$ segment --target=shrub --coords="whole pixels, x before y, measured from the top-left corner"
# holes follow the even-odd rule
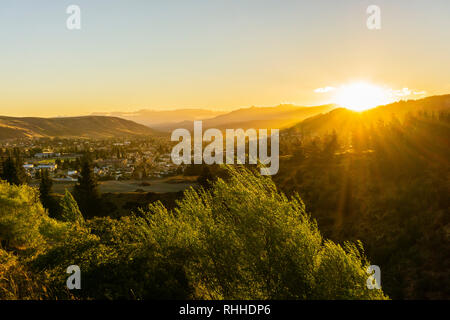
[[[145,215],[150,229],[150,242],[162,257],[168,258],[167,253],[176,251],[185,253],[188,258],[184,263],[184,268],[189,281],[195,289],[194,298],[230,299],[381,299],[385,298],[381,290],[370,290],[366,288],[367,275],[365,271],[369,264],[363,256],[363,251],[350,243],[343,246],[322,239],[316,224],[308,218],[302,200],[297,196],[289,199],[278,191],[270,178],[251,173],[246,169],[239,170],[228,167],[231,179],[227,182],[219,179],[210,191],[189,189],[174,211],[169,211],[161,205],[153,205]]]

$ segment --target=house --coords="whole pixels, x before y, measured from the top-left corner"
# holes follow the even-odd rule
[[[32,176],[34,175],[34,165],[32,164],[24,164],[23,167],[25,170],[27,175]]]
[[[55,157],[59,157],[62,155],[59,153],[48,152],[45,152],[41,153],[36,153],[34,156],[35,158],[44,159]]]
[[[39,164],[38,166],[34,167],[36,170],[47,170],[51,172],[55,171],[57,169],[57,165],[55,164]]]

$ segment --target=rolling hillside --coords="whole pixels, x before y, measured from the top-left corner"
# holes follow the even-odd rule
[[[0,140],[10,139],[25,138],[54,137],[71,137],[94,138],[107,138],[127,136],[148,135],[155,134],[155,131],[147,127],[128,120],[114,117],[92,116],[86,116],[84,117],[50,118],[26,118],[0,117]]]
[[[287,133],[301,132],[310,135],[320,135],[335,130],[338,134],[343,135],[347,134],[354,130],[375,125],[381,121],[390,121],[394,119],[402,120],[407,114],[412,114],[423,111],[430,113],[438,113],[442,111],[450,112],[450,95],[444,95],[440,96],[434,96],[417,100],[402,101],[378,107],[362,112],[358,112],[342,108],[335,109],[328,113],[311,117],[286,130]]]

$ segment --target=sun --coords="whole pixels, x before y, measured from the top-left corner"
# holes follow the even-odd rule
[[[362,111],[393,102],[393,100],[388,90],[376,85],[364,82],[357,82],[344,85],[336,89],[334,99],[337,104],[348,109],[356,111]]]

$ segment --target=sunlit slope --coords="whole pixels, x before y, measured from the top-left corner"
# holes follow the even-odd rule
[[[400,121],[409,114],[414,114],[421,112],[435,113],[436,117],[440,112],[450,112],[450,95],[430,97],[418,100],[402,101],[360,112],[350,110],[343,108],[339,108],[325,114],[321,114],[307,119],[290,128],[285,131],[287,133],[299,133],[307,135],[319,135],[332,132],[334,129],[339,135],[347,134],[357,129],[367,127],[396,119]]]
[[[144,135],[151,135],[155,133],[152,129],[134,122],[114,117],[88,116],[84,117],[50,118],[24,118],[0,117],[0,139],[28,138],[39,137],[71,137],[94,138],[103,138]]]

